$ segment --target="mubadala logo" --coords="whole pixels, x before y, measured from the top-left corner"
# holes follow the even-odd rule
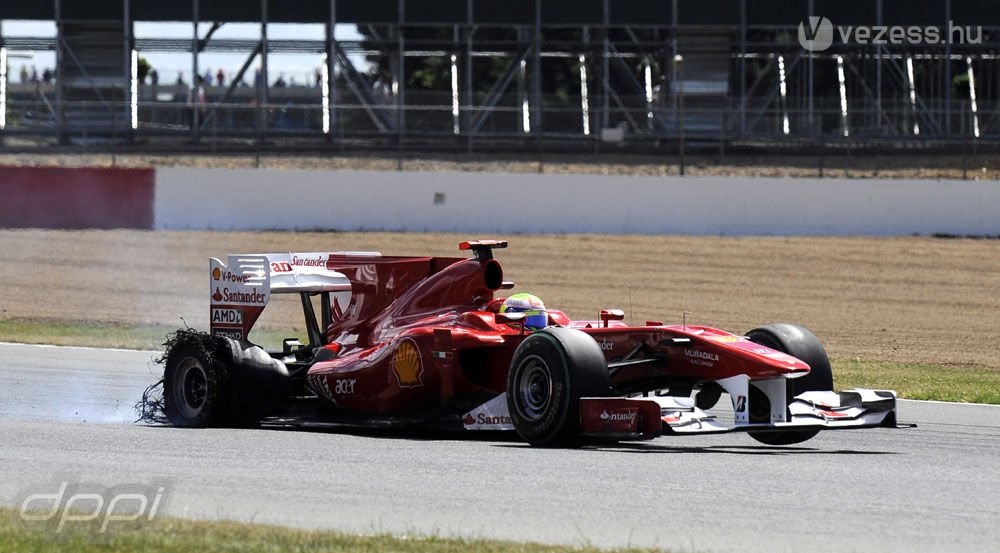
[[[820,16],[810,16],[807,21],[801,22],[798,28],[798,39],[804,49],[811,52],[820,52],[829,49],[838,38],[843,44],[878,45],[927,45],[950,44],[983,44],[983,33],[982,26],[960,26],[949,20],[946,29],[935,26],[897,26],[879,25],[835,26],[830,19]]]
[[[825,17],[809,16],[808,26],[805,21],[799,24],[798,31],[798,38],[803,48],[809,51],[823,51],[831,47],[834,39],[834,29],[831,21]]]
[[[685,349],[684,352],[685,357],[707,360],[705,361],[718,362],[720,357],[716,354],[699,350]]]

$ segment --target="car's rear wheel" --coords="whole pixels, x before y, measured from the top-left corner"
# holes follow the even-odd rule
[[[535,446],[563,446],[578,443],[580,434],[579,407],[581,397],[608,396],[610,385],[606,360],[599,346],[593,338],[579,330],[563,328],[549,328],[534,333],[525,339],[515,351],[508,374],[507,393],[508,408],[515,428],[522,438]]]
[[[227,397],[224,367],[215,359],[211,353],[201,348],[184,346],[170,353],[166,361],[164,376],[164,391],[165,413],[169,422],[174,426],[189,427],[206,427],[217,423],[221,420]]]
[[[800,378],[792,379],[789,387],[788,402],[795,396],[808,391],[833,391],[833,380],[832,371],[828,356],[819,339],[810,331],[802,326],[790,324],[771,324],[749,331],[747,336],[750,340],[761,345],[786,353],[803,361],[810,366],[810,373]],[[819,432],[815,430],[783,432],[749,432],[750,436],[761,443],[778,446],[796,444],[809,440]],[[754,397],[750,397],[753,404]]]

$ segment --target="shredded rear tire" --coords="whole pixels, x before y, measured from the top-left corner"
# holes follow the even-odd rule
[[[169,353],[164,374],[164,398],[165,414],[171,425],[182,427],[204,427],[218,425],[224,419],[228,394],[228,381],[225,367],[215,358],[215,354],[206,351],[202,348],[184,345]]]

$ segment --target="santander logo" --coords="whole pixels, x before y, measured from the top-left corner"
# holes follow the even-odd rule
[[[637,415],[637,411],[633,410],[630,410],[622,412],[615,412],[609,413],[606,409],[601,413],[600,418],[602,421],[619,422],[630,422],[634,421]]]

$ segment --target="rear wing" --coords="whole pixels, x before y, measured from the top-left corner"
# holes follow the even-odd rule
[[[272,293],[330,292],[351,294],[352,284],[345,275],[332,269],[330,260],[331,256],[380,257],[379,252],[346,252],[314,253],[292,253],[229,255],[226,264],[216,258],[210,258],[210,333],[214,336],[224,336],[239,340],[245,340],[268,302]]]

